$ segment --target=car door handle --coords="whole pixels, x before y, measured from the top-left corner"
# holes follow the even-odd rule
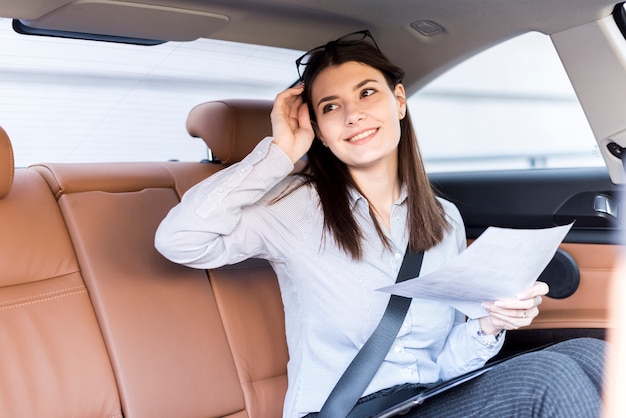
[[[619,227],[620,211],[620,202],[609,193],[599,192],[584,192],[571,196],[556,212],[554,216],[556,224],[563,224],[575,221],[574,228],[588,227],[611,228]]]
[[[619,217],[619,203],[613,199],[605,195],[596,195],[593,204],[593,210],[602,216],[604,214],[617,220]]]

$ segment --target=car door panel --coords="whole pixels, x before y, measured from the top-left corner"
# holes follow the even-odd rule
[[[619,209],[620,187],[611,182],[605,169],[601,168],[461,173],[435,173],[430,175],[433,185],[440,195],[457,205],[465,222],[469,242],[476,238],[489,226],[516,228],[536,228],[575,223],[559,248],[560,260],[554,259],[541,277],[556,289],[560,287],[574,287],[557,297],[545,297],[540,307],[540,314],[528,328],[509,333],[502,356],[517,351],[577,336],[591,336],[604,338],[606,329],[610,326],[608,304],[611,279],[616,269],[622,240],[619,224]],[[562,280],[573,280],[564,284]]]

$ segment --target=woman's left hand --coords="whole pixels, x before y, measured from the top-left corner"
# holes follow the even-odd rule
[[[481,328],[485,333],[494,335],[503,330],[512,330],[527,326],[531,324],[533,320],[539,313],[538,307],[542,301],[542,297],[548,293],[549,289],[548,284],[537,281],[534,285],[526,289],[519,294],[517,298],[504,299],[493,302],[486,302],[482,304],[483,308],[489,312],[488,316],[480,318],[480,324]]]

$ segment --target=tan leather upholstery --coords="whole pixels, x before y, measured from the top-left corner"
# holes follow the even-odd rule
[[[5,130],[0,126],[0,199],[4,198],[8,193],[12,184],[14,173],[14,158],[12,146],[9,138]]]
[[[571,296],[565,299],[557,299],[545,298],[540,308],[540,314],[533,322],[531,329],[547,328],[551,329],[566,328],[603,328],[608,326],[609,307],[606,302],[610,300],[608,292],[612,275],[617,265],[619,254],[619,247],[612,245],[586,244],[579,244],[565,243],[560,246],[575,259],[580,271],[580,283],[576,292]]]
[[[287,365],[288,357],[284,325],[284,313],[278,285],[275,274],[267,262],[258,260],[249,260],[245,262],[212,271],[210,277],[243,390],[248,413],[253,417],[282,417],[282,408],[287,385]]]
[[[268,264],[235,266],[212,272],[208,281],[207,272],[186,268],[169,262],[157,253],[153,245],[154,234],[159,222],[190,186],[225,167],[221,164],[167,162],[163,163],[62,164],[37,165],[30,168],[45,178],[58,202],[69,229],[82,273],[85,279],[113,363],[125,416],[226,416],[281,417],[285,390],[287,355],[282,304],[275,276]],[[234,162],[247,154],[269,131],[270,102],[233,101],[202,105],[191,111],[189,125],[199,124],[203,136],[217,150],[228,149],[226,162]],[[218,140],[221,135],[226,139],[222,144]]]
[[[8,139],[1,135],[2,178],[6,187],[6,178],[13,178],[12,185],[0,203],[0,417],[41,417],[45,416],[84,417],[121,417],[121,409],[114,376],[102,336],[85,286],[80,273],[71,242],[58,206],[44,180],[33,170],[19,169],[8,177],[6,165],[10,147]]]
[[[271,135],[270,114],[273,102],[258,100],[225,100],[202,103],[191,110],[187,122],[187,130],[192,136],[201,138],[211,150],[214,156],[218,158],[223,164],[231,164],[240,160],[252,151],[255,145],[263,138]]]
[[[174,188],[174,181],[168,170],[163,165],[151,163],[99,163],[79,164],[62,164],[50,165],[59,168],[55,170],[48,169],[43,165],[34,165],[30,168],[38,171],[46,180],[57,198],[64,194],[77,193],[96,190],[107,192],[123,192],[138,191],[148,188]]]
[[[229,346],[206,272],[188,268],[169,262],[154,250],[153,238],[158,224],[179,199],[174,180],[164,165],[154,164],[143,165],[138,173],[136,164],[113,164],[114,170],[105,170],[99,165],[77,167],[73,165],[52,164],[38,167],[38,171],[49,170],[46,178],[58,181],[51,187],[58,195],[58,200],[74,243],[79,263],[101,324],[116,374],[125,415],[130,417],[179,416],[228,416],[245,410],[243,396]],[[205,177],[216,170],[216,166],[197,164],[188,167],[203,173],[191,173],[192,178]],[[92,191],[85,187],[84,179],[92,179]],[[137,187],[137,182],[145,184],[145,188]]]
[[[282,405],[287,385],[286,366],[288,358],[286,345],[282,302],[275,275],[269,264],[255,260],[211,271],[210,277],[243,390],[247,412],[253,417],[282,417]],[[201,137],[219,160],[226,165],[239,161],[252,151],[261,139],[271,134],[270,114],[272,106],[271,101],[237,100],[202,103],[191,110],[187,122],[187,129],[192,136]]]

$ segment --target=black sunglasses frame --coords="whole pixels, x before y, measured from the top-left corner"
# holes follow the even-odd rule
[[[301,56],[295,61],[299,78],[300,81],[302,78],[301,67],[309,64],[304,60],[312,54],[318,51],[336,47],[349,46],[356,45],[368,38],[380,53],[381,52],[380,48],[369,30],[361,30],[344,35],[332,41],[330,41],[323,45],[318,46],[309,50]]]

